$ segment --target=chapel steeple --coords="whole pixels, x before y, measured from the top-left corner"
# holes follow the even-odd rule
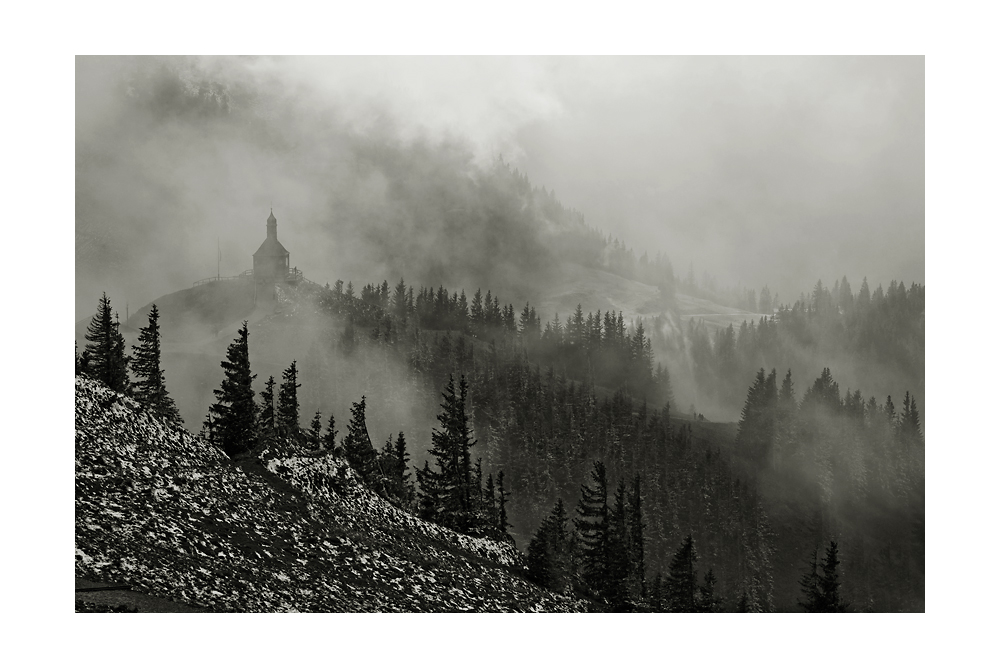
[[[276,225],[277,221],[273,214],[273,210],[272,208],[270,214],[267,220],[266,233],[267,231],[267,238],[277,239]]]

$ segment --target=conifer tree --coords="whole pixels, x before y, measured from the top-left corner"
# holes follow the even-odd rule
[[[820,588],[822,595],[823,607],[822,612],[843,612],[847,611],[847,605],[841,601],[839,590],[839,576],[837,570],[840,563],[838,556],[838,544],[832,540],[826,551],[826,557],[822,566],[822,578],[820,584]]]
[[[911,397],[909,392],[907,391],[904,398],[903,409],[900,415],[900,430],[906,444],[922,444],[923,440],[919,415],[915,398]]]
[[[602,461],[595,461],[591,475],[592,485],[581,484],[581,498],[576,510],[578,516],[574,521],[581,545],[583,576],[584,580],[592,589],[600,591],[604,589],[609,576],[608,567],[610,546],[609,541],[609,512],[607,500],[607,483],[606,470]]]
[[[826,551],[826,557],[821,566],[818,562],[818,550],[813,550],[807,570],[800,579],[800,589],[804,599],[800,599],[798,603],[805,611],[817,613],[843,612],[847,610],[847,605],[840,600],[837,568],[839,564],[837,543],[832,541]]]
[[[407,507],[410,502],[410,491],[408,482],[409,476],[407,465],[409,458],[406,452],[406,446],[404,434],[400,432],[394,443],[391,434],[387,439],[379,455],[379,464],[384,480],[384,488],[388,497],[401,507]]]
[[[120,324],[118,320],[118,315],[116,312],[115,317],[115,332],[112,357],[111,373],[111,383],[109,386],[118,387],[116,390],[130,396],[132,388],[128,373],[128,367],[131,359],[125,352],[125,342],[123,337],[120,332]]]
[[[715,586],[717,581],[711,568],[704,577],[704,583],[699,586],[699,595],[697,605],[699,612],[719,612],[721,609],[722,599],[715,594]]]
[[[321,447],[322,423],[321,412],[317,410],[310,424],[310,429],[308,435],[308,441],[311,448],[318,449]]]
[[[672,388],[672,384],[668,368],[658,363],[656,378],[656,384],[659,389],[661,401],[669,406],[674,407],[675,398]]]
[[[90,376],[90,362],[91,362],[89,350],[85,349],[83,353],[78,355],[75,354],[76,360],[76,366],[75,370],[77,376]],[[77,350],[78,348],[78,343],[74,343]]]
[[[818,571],[817,550],[814,550],[811,555],[811,559],[808,564],[808,568],[799,581],[801,591],[804,599],[799,599],[798,604],[807,612],[814,612],[821,611],[822,602],[821,579]]]
[[[550,563],[551,585],[554,590],[562,592],[569,586],[571,578],[571,551],[572,547],[568,530],[568,516],[561,497],[547,519],[548,525],[549,546],[551,555]]]
[[[336,428],[336,423],[335,416],[331,414],[328,423],[326,432],[323,436],[322,445],[325,450],[330,453],[336,453],[337,446],[336,445],[338,432]]]
[[[282,437],[291,438],[297,441],[300,435],[299,416],[299,404],[297,396],[297,389],[302,386],[297,383],[297,375],[296,362],[295,359],[282,375],[282,383],[279,390],[276,413],[277,429]]]
[[[400,431],[394,444],[393,468],[394,482],[396,484],[398,497],[405,507],[410,505],[413,494],[408,465],[410,458],[408,454],[405,440],[404,433]]]
[[[751,460],[761,464],[768,460],[773,447],[775,436],[775,423],[778,401],[775,370],[766,378],[762,367],[758,372],[754,383],[749,390],[739,423],[736,444],[739,451]]]
[[[221,362],[225,377],[219,389],[214,390],[217,402],[210,407],[206,427],[211,440],[226,453],[231,456],[249,451],[255,443],[255,431],[257,410],[252,383],[256,376],[251,373],[248,349],[248,323],[244,321],[236,339],[230,345],[227,352],[227,359]]]
[[[646,596],[645,561],[645,526],[643,518],[640,475],[635,475],[628,501],[628,555],[629,569],[628,582],[629,592],[633,599],[639,599]]]
[[[132,363],[132,369],[138,379],[134,385],[134,396],[138,402],[157,415],[174,424],[179,424],[181,419],[173,399],[169,395],[165,386],[164,372],[160,367],[160,335],[157,306],[153,303],[148,316],[148,326],[140,329],[137,346],[133,346],[134,357]]]
[[[443,395],[442,412],[437,416],[440,426],[432,431],[432,445],[430,453],[436,460],[435,493],[444,504],[436,513],[443,525],[462,531],[472,528],[474,508],[473,501],[471,458],[470,449],[477,443],[472,439],[468,416],[465,411],[468,386],[463,375],[460,381],[458,394],[456,393],[453,376],[449,376],[449,380]]]
[[[628,596],[628,589],[627,585],[630,568],[630,551],[627,500],[627,490],[624,480],[620,478],[614,499],[614,503],[609,513],[608,558],[606,563],[607,573],[602,592],[614,608],[620,608],[625,602]]]
[[[398,500],[400,491],[398,480],[395,469],[395,455],[393,439],[391,434],[384,443],[381,450],[377,454],[379,470],[384,473],[382,483],[388,497],[394,499]]]
[[[775,421],[774,456],[773,463],[777,464],[792,454],[792,445],[795,428],[795,419],[797,407],[791,375],[791,369],[788,369],[778,394]]]
[[[416,479],[419,489],[417,501],[419,517],[425,520],[440,524],[442,523],[440,514],[444,505],[444,499],[441,487],[440,474],[430,468],[429,462],[425,460],[423,469],[415,468]]]
[[[648,601],[650,608],[653,612],[661,612],[665,611],[664,600],[664,590],[662,573],[658,570],[649,588],[648,597]]]
[[[487,520],[487,525],[494,526],[499,523],[497,510],[495,486],[492,472],[487,477],[486,487],[484,491],[485,503],[484,509]]]
[[[688,535],[672,559],[666,581],[666,599],[668,608],[672,612],[698,612],[696,594],[698,590],[697,575],[694,565],[697,559],[691,535]]]
[[[259,409],[258,428],[258,435],[262,443],[269,443],[274,440],[276,432],[275,405],[275,387],[276,383],[273,376],[269,376],[261,395],[261,404]]]
[[[543,522],[532,538],[527,549],[527,575],[529,579],[541,587],[551,589],[551,556],[548,545],[547,524]]]
[[[504,485],[504,473],[502,470],[498,472],[497,481],[497,491],[498,495],[497,506],[497,517],[496,532],[500,535],[509,537],[508,528],[513,527],[509,523],[506,508],[507,501],[510,496],[510,492],[505,490]]]
[[[376,491],[382,491],[377,454],[372,444],[367,430],[365,413],[366,407],[366,397],[362,396],[361,401],[352,405],[350,422],[342,444],[346,458],[352,469],[359,474],[363,481]]]
[[[88,357],[87,366],[89,376],[104,383],[112,390],[123,393],[129,393],[130,387],[128,372],[129,359],[124,352],[125,346],[124,339],[120,332],[120,326],[116,315],[113,316],[109,300],[105,292],[99,301],[99,308],[88,327],[85,337],[88,342],[84,354]]]
[[[393,309],[395,316],[404,321],[408,314],[406,285],[402,277],[396,286],[393,295]]]
[[[485,313],[482,294],[480,289],[477,289],[472,301],[470,311],[470,318],[472,326],[472,332],[476,335],[482,335],[485,322]]]
[[[567,517],[565,507],[560,498],[550,514],[541,524],[533,537],[528,549],[528,563],[529,577],[541,586],[557,592],[564,592],[570,583],[571,547],[567,526]]]

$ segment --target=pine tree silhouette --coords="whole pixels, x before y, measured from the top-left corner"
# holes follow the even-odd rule
[[[256,376],[251,373],[248,349],[248,323],[244,321],[236,339],[230,345],[227,352],[227,359],[221,362],[225,377],[219,389],[214,390],[217,402],[210,407],[208,418],[205,423],[209,439],[231,457],[248,451],[255,445],[257,405],[254,401],[254,393],[252,383]]]
[[[582,553],[582,567],[584,580],[594,591],[603,591],[606,587],[609,574],[610,538],[609,511],[607,499],[607,477],[603,461],[595,461],[591,475],[592,485],[581,484],[581,497],[576,510],[578,516],[574,523],[579,537]]]
[[[847,612],[848,605],[840,600],[839,589],[839,579],[837,568],[840,563],[838,556],[838,547],[836,542],[832,541],[826,551],[826,556],[821,566],[818,562],[818,550],[813,551],[806,571],[800,579],[800,588],[804,599],[800,599],[798,603],[806,612],[822,613],[839,612]]]
[[[168,393],[165,385],[164,372],[160,367],[160,332],[158,322],[159,314],[157,306],[153,303],[148,316],[148,325],[140,329],[137,346],[133,346],[132,370],[138,378],[134,385],[133,393],[137,401],[155,414],[174,424],[181,424],[181,419],[175,403]]]
[[[297,389],[302,386],[297,383],[297,375],[296,362],[294,359],[289,367],[282,372],[282,383],[279,390],[276,412],[276,428],[282,437],[290,438],[298,442],[300,434],[299,415],[299,404],[297,396]]]
[[[105,292],[99,301],[99,308],[88,327],[85,337],[88,342],[84,353],[87,357],[87,373],[92,377],[104,383],[114,391],[128,394],[130,390],[128,371],[129,358],[125,353],[125,344],[116,315],[112,314],[110,302]]]

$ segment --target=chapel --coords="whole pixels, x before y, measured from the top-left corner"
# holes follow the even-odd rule
[[[286,281],[289,277],[290,272],[289,259],[289,253],[277,239],[277,221],[272,210],[266,222],[266,238],[260,247],[253,255],[253,275],[256,283],[273,283]]]

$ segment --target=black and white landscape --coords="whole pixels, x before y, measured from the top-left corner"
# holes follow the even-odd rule
[[[76,58],[75,389],[76,611],[170,611],[923,612],[925,607],[924,66],[923,57],[625,58],[459,58],[85,57]]]

